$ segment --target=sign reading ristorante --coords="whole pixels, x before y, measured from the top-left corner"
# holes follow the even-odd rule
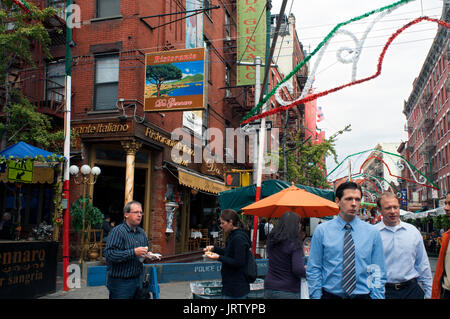
[[[144,111],[172,111],[202,109],[204,108],[204,73],[205,65],[204,60],[205,56],[203,47],[194,49],[178,50],[158,52],[147,54],[145,60],[146,64],[144,102]]]

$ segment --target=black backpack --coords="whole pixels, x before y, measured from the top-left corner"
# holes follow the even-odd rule
[[[256,261],[252,253],[250,248],[248,249],[247,258],[247,263],[245,272],[247,279],[248,282],[251,283],[255,282],[255,281],[257,277],[257,266]]]

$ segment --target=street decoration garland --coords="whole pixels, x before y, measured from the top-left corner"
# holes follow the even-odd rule
[[[374,186],[374,190],[378,193],[382,193],[390,188],[393,193],[397,194],[397,197],[401,198],[401,191],[395,187],[395,185],[384,178],[385,177],[376,176],[363,172],[363,168],[366,163],[371,160],[377,160],[385,166],[389,174],[393,178],[403,180],[408,183],[412,183],[420,186],[436,190],[439,190],[439,187],[424,175],[406,159],[400,155],[378,149],[372,149],[352,154],[343,159],[327,176],[327,180],[332,175],[338,175],[337,171],[339,168],[343,169],[339,172],[347,171],[348,168],[343,167],[343,163],[350,161],[350,166],[353,167],[357,167],[351,161],[356,157],[369,152],[374,152],[374,155],[368,157],[359,167],[359,171],[355,173],[350,172],[349,174],[351,179],[356,179],[361,178]],[[394,166],[401,171],[406,170],[407,172],[401,176],[393,174],[390,165],[386,159],[390,159]],[[342,177],[334,179],[335,182],[343,178]],[[410,178],[402,177],[404,176],[411,176]]]
[[[442,20],[430,18],[426,16],[420,17],[406,24],[390,36],[378,58],[377,71],[371,76],[362,79],[356,80],[356,65],[362,50],[362,46],[368,34],[371,30],[374,24],[387,14],[391,12],[396,8],[413,0],[403,0],[379,9],[373,10],[367,13],[337,25],[332,30],[311,54],[310,54],[299,64],[284,78],[242,119],[241,124],[243,125],[252,121],[287,110],[297,105],[306,103],[348,87],[374,79],[380,75],[385,54],[390,45],[398,35],[408,28],[420,22],[425,21],[434,22],[448,29],[450,24]],[[273,109],[258,115],[254,115],[269,98],[281,90],[285,83],[318,52],[322,49],[318,61],[319,62],[332,37],[339,33],[349,35],[357,45],[356,49],[347,48],[345,47],[338,50],[337,54],[338,60],[344,63],[353,63],[352,72],[352,81],[346,84],[321,92],[307,95],[310,91],[313,75],[309,76],[304,89],[299,100],[292,102],[284,102],[279,95],[275,96],[282,106]],[[383,12],[386,11],[376,18],[368,27],[360,41],[349,32],[344,30],[338,30],[343,26],[355,21],[365,18],[375,13]],[[341,54],[345,51],[355,53],[351,59],[344,59]],[[317,69],[318,62],[316,63],[313,72]],[[289,86],[286,87],[291,90]]]
[[[31,14],[31,9],[28,3],[24,0],[11,0],[15,3],[24,11],[28,14]]]

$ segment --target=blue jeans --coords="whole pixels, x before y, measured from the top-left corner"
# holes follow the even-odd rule
[[[109,299],[133,299],[133,297],[137,288],[140,287],[142,281],[140,276],[136,277],[138,278],[128,279],[110,278],[109,276],[107,279],[107,287],[109,291]]]
[[[296,293],[292,292],[281,291],[279,290],[265,289],[264,292],[264,299],[300,299],[300,292]]]

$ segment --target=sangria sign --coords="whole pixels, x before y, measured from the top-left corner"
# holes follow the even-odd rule
[[[0,299],[15,298],[35,298],[56,291],[57,246],[58,242],[33,241],[31,242],[6,242],[0,243]]]
[[[204,105],[205,54],[203,48],[167,51],[147,54],[145,59],[146,63],[144,102],[144,111],[173,111],[203,109]]]

